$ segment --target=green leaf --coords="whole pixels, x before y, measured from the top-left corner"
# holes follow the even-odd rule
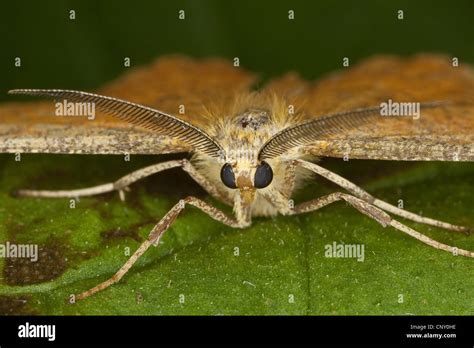
[[[119,156],[68,156],[23,154],[20,162],[16,162],[13,155],[0,155],[0,242],[34,243],[39,245],[40,255],[37,263],[25,259],[1,258],[0,314],[156,314],[175,315],[198,314],[222,315],[283,314],[339,315],[362,314],[474,314],[474,293],[473,260],[434,249],[390,227],[384,228],[344,203],[338,202],[316,212],[294,217],[256,218],[250,228],[239,230],[225,227],[194,208],[187,208],[165,235],[159,247],[149,249],[119,283],[91,297],[73,304],[67,302],[69,296],[84,291],[112,276],[127,259],[126,250],[132,253],[146,237],[153,226],[179,199],[189,195],[196,195],[231,213],[231,208],[209,198],[194,182],[178,169],[158,174],[132,185],[124,204],[115,193],[82,199],[71,209],[69,199],[14,198],[9,193],[20,188],[66,189],[90,186],[112,181],[135,169],[170,158],[137,156],[127,163]],[[453,223],[473,226],[474,165],[458,163],[421,163],[411,164],[391,162],[324,160],[323,165],[360,184],[375,196],[395,204],[402,199],[407,210]],[[474,239],[463,234],[446,231],[398,219],[419,231],[441,242],[474,251]],[[364,260],[325,257],[325,246],[335,243],[364,245]],[[314,181],[296,196],[297,201],[314,198],[340,189],[316,177]]]

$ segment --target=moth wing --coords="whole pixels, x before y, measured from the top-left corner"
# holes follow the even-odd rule
[[[15,153],[60,153],[71,154],[75,153],[90,154],[155,154],[185,152],[193,150],[190,146],[175,138],[158,134],[144,128],[135,126],[99,111],[96,112],[95,118],[57,116],[55,101],[41,101],[39,102],[21,102],[7,103],[0,106],[0,152]],[[221,97],[248,90],[257,77],[223,60],[217,59],[196,60],[179,56],[170,56],[161,58],[147,66],[134,69],[123,76],[99,89],[96,93],[138,103],[174,115],[183,120],[205,130],[209,123],[202,115],[202,100],[215,96]]]
[[[394,160],[449,160],[474,161],[474,69],[463,64],[456,67],[450,57],[423,54],[408,58],[399,58],[388,56],[379,56],[366,60],[352,68],[332,74],[312,84],[297,84],[292,98],[295,105],[302,105],[303,111],[302,121],[313,119],[336,113],[369,107],[376,107],[391,100],[395,102],[421,102],[446,101],[450,103],[439,107],[420,110],[420,117],[394,116],[381,117],[375,122],[338,134],[328,136],[323,139],[317,139],[301,148],[301,151],[320,156]]]

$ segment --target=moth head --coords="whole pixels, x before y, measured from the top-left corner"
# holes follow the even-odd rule
[[[255,191],[258,189],[262,189],[270,185],[273,179],[273,171],[270,165],[266,161],[262,161],[253,166],[236,163],[226,163],[222,166],[220,175],[222,183],[227,187],[231,189],[239,189],[241,196],[246,203],[250,203],[254,200]]]

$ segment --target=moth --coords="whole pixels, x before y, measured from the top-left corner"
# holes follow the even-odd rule
[[[56,102],[10,103],[0,107],[0,151],[10,153],[119,154],[144,154],[189,153],[192,157],[158,163],[135,171],[112,182],[80,189],[55,191],[22,189],[17,192],[21,197],[82,197],[117,191],[122,199],[131,185],[148,176],[173,168],[181,168],[214,198],[233,206],[233,215],[227,214],[201,199],[190,196],[176,203],[155,225],[147,238],[121,268],[108,280],[76,296],[76,300],[81,300],[118,282],[151,245],[157,246],[162,236],[187,206],[194,206],[213,219],[235,228],[247,228],[255,216],[295,215],[315,211],[337,201],[344,201],[384,227],[390,227],[407,234],[432,247],[468,257],[474,257],[474,253],[438,242],[414,230],[398,220],[394,216],[456,232],[468,232],[468,228],[418,215],[378,199],[345,178],[318,165],[317,158],[324,157],[410,161],[474,161],[474,71],[470,66],[452,64],[451,58],[435,55],[417,55],[409,58],[377,56],[352,67],[332,74],[316,82],[306,82],[293,72],[255,89],[257,75],[219,59],[196,60],[179,56],[162,57],[148,67],[136,69],[100,90],[97,94],[63,89],[14,89],[9,94],[22,94],[53,98]],[[321,176],[339,186],[340,191],[295,205],[291,198],[295,189],[311,179],[310,173]],[[100,113],[95,117],[57,117],[54,105],[67,107],[68,103],[89,103]]]

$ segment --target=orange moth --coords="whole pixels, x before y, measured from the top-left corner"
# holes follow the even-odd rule
[[[382,225],[405,233],[432,247],[468,257],[474,257],[474,252],[439,243],[398,221],[395,216],[453,231],[467,231],[467,228],[415,214],[378,199],[346,179],[314,163],[320,157],[415,161],[474,161],[474,70],[468,66],[454,66],[448,57],[432,55],[418,55],[410,58],[380,56],[369,59],[352,68],[328,76],[317,82],[306,82],[293,73],[271,81],[255,92],[256,75],[220,59],[195,60],[177,56],[161,58],[148,67],[137,69],[99,90],[97,94],[59,89],[27,89],[11,90],[10,94],[25,94],[53,98],[54,102],[10,103],[0,107],[0,151],[12,153],[113,154],[145,154],[190,153],[192,158],[158,163],[131,173],[113,182],[81,189],[56,191],[20,189],[18,195],[26,197],[79,197],[117,191],[124,200],[124,191],[135,182],[149,175],[175,167],[180,167],[211,195],[234,207],[232,216],[195,197],[190,196],[178,202],[158,221],[147,238],[118,272],[110,279],[76,296],[76,300],[83,299],[119,281],[141,255],[152,245],[158,245],[160,238],[187,205],[195,206],[214,219],[236,228],[249,227],[253,216],[293,215],[314,211],[336,201],[342,200]],[[295,187],[308,179],[308,171],[322,176],[340,186],[340,191],[293,206],[291,198]],[[71,115],[85,111],[90,117],[55,117],[59,114]]]

